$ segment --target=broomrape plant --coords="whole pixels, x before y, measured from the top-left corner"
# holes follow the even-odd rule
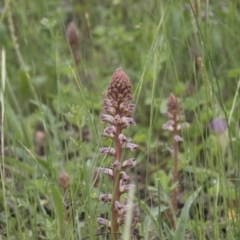
[[[97,220],[100,225],[105,225],[109,229],[113,239],[116,240],[119,238],[119,227],[126,222],[127,211],[129,211],[129,206],[132,206],[130,210],[132,211],[131,228],[130,234],[133,235],[134,229],[139,220],[139,215],[137,207],[130,205],[127,197],[121,204],[121,195],[128,192],[130,190],[134,189],[134,185],[129,182],[129,177],[125,171],[126,168],[135,166],[135,162],[133,157],[124,161],[122,156],[125,149],[134,152],[138,146],[132,142],[132,140],[123,134],[123,130],[135,124],[135,122],[132,117],[135,105],[131,103],[133,99],[131,84],[127,76],[121,68],[119,68],[114,73],[108,86],[106,97],[103,101],[103,108],[105,113],[100,116],[101,120],[109,124],[103,131],[103,137],[110,138],[113,142],[112,147],[103,147],[99,149],[102,154],[107,154],[111,156],[113,160],[108,168],[98,168],[98,172],[105,174],[108,176],[112,183],[112,189],[111,193],[103,194],[98,198],[102,201],[111,203],[111,216],[110,220],[102,218],[98,218]]]
[[[184,118],[182,106],[180,101],[172,94],[170,94],[167,103],[167,110],[166,115],[168,119],[168,121],[164,124],[163,124],[162,128],[169,131],[172,133],[173,141],[173,157],[174,161],[173,168],[173,178],[172,180],[173,186],[177,183],[178,179],[178,154],[179,150],[178,146],[179,142],[183,141],[182,137],[179,134],[181,130],[182,129],[187,127],[190,125],[186,122],[183,122]],[[171,203],[174,210],[175,212],[177,209],[177,201],[178,189],[176,186],[173,190],[171,197]],[[172,218],[172,222],[171,224],[174,229],[175,227],[175,223]]]

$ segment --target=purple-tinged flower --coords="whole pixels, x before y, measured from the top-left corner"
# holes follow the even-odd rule
[[[113,123],[116,124],[122,123],[121,122],[121,118],[119,114],[115,115]]]
[[[170,132],[174,131],[174,130],[173,126],[166,123],[162,125],[162,128],[165,130],[172,131]]]
[[[123,171],[121,172],[120,173],[120,177],[123,181],[127,182],[127,181],[129,178],[129,176]]]
[[[132,139],[128,138],[123,134],[120,134],[118,137],[118,139],[122,146],[123,145],[127,143],[132,141]]]
[[[164,124],[163,123],[162,128],[165,130],[172,131],[170,132],[174,131],[174,126],[173,128],[174,122],[173,120],[169,120]]]
[[[118,107],[118,103],[115,99],[111,99],[111,104],[112,102],[113,107],[117,108]]]
[[[176,142],[180,142],[184,140],[183,139],[181,136],[177,135],[176,136],[175,134],[174,139]]]
[[[111,226],[111,222],[109,220],[102,218],[97,218],[97,220],[98,224],[103,225],[104,225],[110,228]]]
[[[132,119],[134,118],[126,117],[122,117],[121,120],[122,125],[123,123],[123,127],[130,127],[131,125],[135,125],[136,124],[134,120]]]
[[[107,122],[111,124],[114,122],[114,117],[110,115],[106,114],[101,114],[100,116],[101,120]]]
[[[130,105],[126,102],[122,102],[119,106],[120,111],[121,110],[125,110],[124,111],[128,110],[128,105]]]
[[[117,201],[115,201],[115,209],[118,211],[119,215],[125,215],[126,212],[130,206],[131,205],[127,205],[121,204]]]
[[[111,202],[112,198],[112,194],[101,194],[99,197],[100,200],[106,203],[107,202]]]
[[[112,103],[111,100],[106,98],[107,99],[103,99],[103,105],[105,106],[112,107]]]
[[[110,126],[106,128],[105,128],[103,132],[103,136],[105,137],[114,138],[115,136],[116,130],[115,126]]]
[[[134,99],[133,98],[132,94],[127,94],[124,99],[125,102],[130,102]]]
[[[122,117],[123,116],[127,116],[125,117],[132,115],[132,114],[134,110],[135,104],[130,104],[126,102],[122,102],[119,107],[121,112]]]
[[[209,123],[209,126],[212,131],[217,134],[219,134],[223,132],[227,129],[227,123],[225,119],[223,118],[216,118],[212,119]]]
[[[116,111],[117,110],[113,107],[108,106],[104,106],[104,111],[109,114],[114,115],[115,115]]]
[[[123,161],[122,166],[122,168],[129,167],[133,167],[137,164],[136,163],[134,158],[133,158]]]
[[[119,186],[119,190],[121,194],[124,193],[126,193],[131,189],[135,188],[135,185],[133,184],[127,184],[126,181],[125,181],[122,179],[120,179]]]
[[[115,202],[114,206],[117,211],[120,211],[123,207],[122,203],[121,205],[119,201],[115,201]]]
[[[124,94],[122,93],[118,93],[118,99],[123,99],[119,101],[124,101],[123,96],[124,98]]]
[[[116,170],[120,170],[121,168],[121,163],[117,160],[115,160],[114,163],[113,162],[110,166],[111,169]]]
[[[119,185],[119,189],[120,193],[123,193],[126,185],[127,185],[127,183],[121,179],[120,178]]]
[[[128,111],[131,113],[134,111],[135,105],[136,104],[129,104],[128,107]]]
[[[173,119],[172,121],[171,119],[167,121],[168,126],[169,125],[172,125],[172,127],[175,123]]]
[[[126,143],[125,147],[131,151],[133,152],[137,150],[136,149],[138,148],[138,145],[131,143]]]
[[[109,154],[113,156],[115,155],[115,149],[113,148],[108,147],[104,147],[99,149],[102,154]]]
[[[100,168],[99,166],[98,171],[98,172],[103,173],[109,176],[109,177],[113,177],[113,170],[109,168]]]

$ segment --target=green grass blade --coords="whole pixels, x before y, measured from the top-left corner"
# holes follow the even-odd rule
[[[201,187],[200,187],[188,198],[183,208],[180,216],[180,220],[177,226],[177,228],[175,232],[173,240],[184,240],[185,238],[186,223],[187,223],[189,216],[189,211],[192,204],[194,200],[195,200],[199,193],[201,189]]]

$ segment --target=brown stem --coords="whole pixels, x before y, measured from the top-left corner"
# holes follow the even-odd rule
[[[173,178],[173,185],[177,182],[178,178],[178,142],[174,140],[174,161]],[[177,208],[177,199],[178,189],[176,186],[173,190],[172,199],[172,205],[174,210],[178,209]]]
[[[67,206],[64,206],[64,218],[67,223],[68,220],[68,211]],[[63,193],[64,198],[65,198],[66,194],[66,188],[65,190],[64,188]],[[66,199],[64,199],[64,200],[65,200]]]
[[[178,143],[175,139],[175,135],[176,137],[178,133],[177,126],[177,114],[175,114],[174,119],[174,123],[173,140],[173,156],[174,163],[173,172],[173,178],[172,183],[174,186],[178,179]],[[178,210],[177,209],[177,201],[178,189],[175,185],[175,187],[173,190],[171,197],[171,203],[174,211]],[[174,229],[175,227],[175,222],[172,218],[171,224]],[[174,219],[174,215],[173,213],[173,217]]]
[[[120,199],[121,194],[119,188],[119,181],[120,169],[117,168],[113,170],[113,193],[111,211],[112,216],[111,219],[111,228],[113,235],[113,240],[117,240],[118,238],[118,221],[119,215],[115,208],[115,201],[119,201]],[[116,152],[115,157],[115,161],[120,161],[121,159],[122,151],[122,147],[119,141],[118,137],[120,134],[122,129],[120,124],[117,124],[116,127],[116,132],[114,140],[115,150]]]

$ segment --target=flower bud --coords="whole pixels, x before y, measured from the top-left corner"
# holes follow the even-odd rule
[[[63,172],[59,175],[58,180],[58,182],[61,188],[62,187],[64,189],[66,189],[69,185],[69,177],[67,173]]]

